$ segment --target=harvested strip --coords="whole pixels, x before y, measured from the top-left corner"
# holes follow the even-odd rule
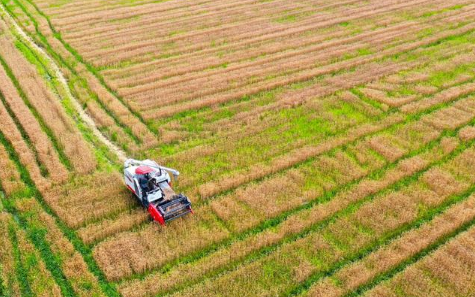
[[[81,227],[85,224],[96,221],[108,216],[113,215],[131,208],[136,202],[130,196],[130,194],[125,187],[118,187],[117,185],[122,183],[120,175],[116,173],[106,173],[101,172],[89,176],[79,177],[72,177],[70,181],[64,185],[57,185],[46,191],[42,191],[45,200],[61,219],[71,228],[77,228]]]
[[[143,208],[138,210],[124,213],[113,219],[108,219],[101,221],[97,223],[88,225],[78,230],[78,234],[81,239],[87,244],[89,244],[121,232],[127,231],[140,224],[148,220],[149,216],[148,212],[143,211]]]
[[[94,257],[106,276],[110,280],[118,280],[136,273],[143,273],[151,269],[164,264],[173,259],[187,254],[200,249],[206,246],[220,241],[228,237],[230,233],[217,221],[210,208],[203,207],[193,216],[189,216],[182,220],[173,221],[170,225],[170,228],[162,228],[155,224],[151,224],[136,232],[125,232],[104,241],[95,246],[93,251]],[[160,249],[160,253],[156,252]]]

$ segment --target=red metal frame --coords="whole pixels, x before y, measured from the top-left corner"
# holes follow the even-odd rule
[[[148,208],[148,211],[154,220],[158,222],[163,226],[165,226],[165,222],[163,217],[160,213],[156,208],[156,207],[151,204],[150,204]]]
[[[147,166],[143,165],[140,165],[142,166],[137,167],[135,171],[135,173],[141,175],[155,171],[153,169]]]
[[[127,188],[135,194],[136,194],[135,190],[133,189],[128,185],[127,184]]]

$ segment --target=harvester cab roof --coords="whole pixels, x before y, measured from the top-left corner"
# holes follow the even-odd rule
[[[171,180],[169,172],[176,178],[180,173],[176,170],[158,165],[156,162],[149,160],[140,161],[132,159],[129,159],[124,162],[124,179],[127,186],[134,194],[139,201],[149,212],[153,219],[163,225],[168,221],[172,220],[192,212],[191,203],[186,195],[180,194],[176,194],[171,187]]]

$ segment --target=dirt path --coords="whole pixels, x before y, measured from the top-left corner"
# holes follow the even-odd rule
[[[94,121],[85,111],[77,99],[72,94],[70,90],[66,79],[61,71],[52,58],[40,47],[33,40],[16,22],[13,18],[6,10],[2,3],[1,5],[0,3],[1,13],[5,20],[9,22],[19,36],[27,43],[29,47],[35,50],[37,54],[39,54],[48,62],[48,66],[53,72],[56,78],[60,83],[65,91],[66,95],[78,113],[82,120],[93,132],[96,137],[114,153],[122,163],[127,158],[125,152],[114,144],[99,131]]]

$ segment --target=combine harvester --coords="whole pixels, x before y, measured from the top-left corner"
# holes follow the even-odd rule
[[[140,161],[132,159],[127,159],[124,163],[124,179],[127,186],[135,195],[142,205],[147,208],[153,220],[163,225],[167,222],[193,212],[190,200],[184,194],[176,194],[171,187],[171,180],[168,172],[172,173],[175,180],[180,173],[176,170],[161,166],[151,160]]]

